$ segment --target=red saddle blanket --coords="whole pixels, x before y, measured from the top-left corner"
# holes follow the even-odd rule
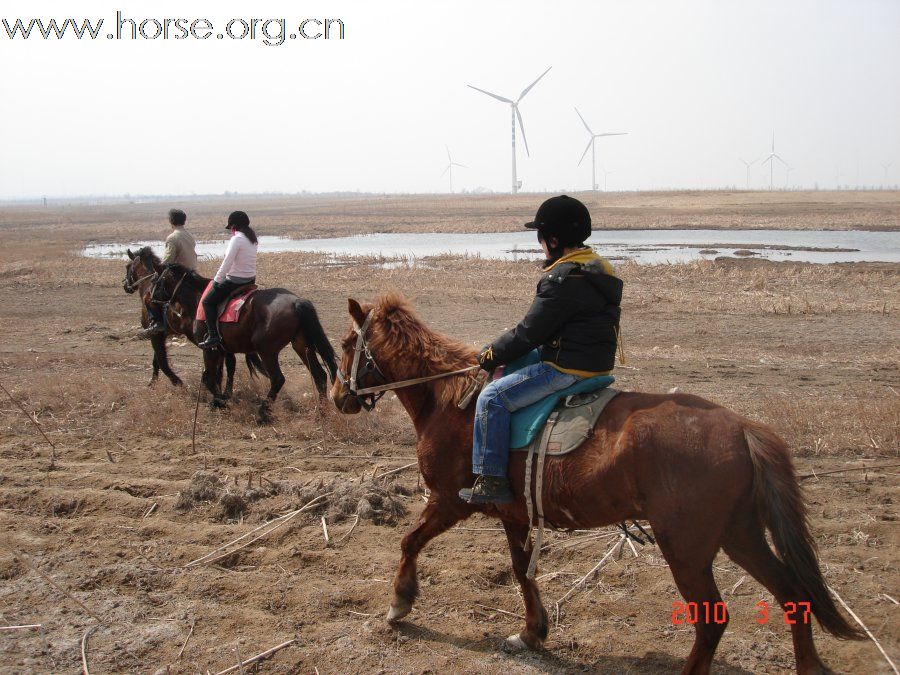
[[[218,309],[219,315],[218,321],[221,323],[230,323],[239,321],[240,313],[246,302],[259,288],[254,284],[249,284],[240,288],[226,300],[220,304]],[[205,313],[202,302],[212,288],[212,280],[203,292],[196,314],[196,320],[201,321],[205,321]]]

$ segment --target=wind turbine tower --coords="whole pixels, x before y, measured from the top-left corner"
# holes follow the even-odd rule
[[[772,147],[771,152],[762,162],[764,165],[767,161],[770,165],[770,191],[774,189],[773,184],[773,172],[774,160],[778,160],[786,167],[789,165],[780,156],[775,153],[775,136],[773,130],[772,141]]]
[[[883,190],[887,186],[888,180],[888,171],[892,164],[893,163],[888,163],[884,164],[881,164],[882,168],[883,168],[884,174],[882,186]]]
[[[611,132],[595,134],[581,115],[579,111],[575,108],[576,113],[591,137],[587,146],[578,163],[580,165],[589,150],[591,150],[592,156],[592,190],[596,191],[598,188],[596,177],[596,161],[595,142],[597,138],[609,136],[623,135],[627,135],[627,132]]]
[[[521,186],[521,182],[517,178],[516,153],[516,121],[518,121],[526,151],[527,156],[530,156],[521,115],[518,106],[521,101],[525,96],[549,71],[553,67],[551,66],[541,74],[538,78],[522,91],[518,98],[514,101],[479,88],[472,85],[466,85],[473,89],[500,101],[510,105],[511,113],[512,164],[512,193],[516,194]]]
[[[454,162],[452,159],[449,149],[449,147],[445,146],[447,153],[448,160],[448,164],[445,168],[441,175],[449,174],[449,185],[450,193],[453,194],[452,169],[453,166],[464,168],[468,168],[466,165]]]
[[[757,162],[760,158],[757,158],[749,162],[740,157],[739,159],[746,167],[746,187],[749,191],[750,187],[750,167]]]

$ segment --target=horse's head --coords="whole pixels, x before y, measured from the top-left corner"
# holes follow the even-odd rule
[[[331,391],[332,400],[341,412],[352,414],[364,408],[370,411],[386,389],[404,389],[421,383],[442,405],[458,396],[458,389],[465,386],[465,378],[442,378],[474,369],[475,353],[472,348],[441,335],[426,326],[416,315],[408,301],[400,293],[390,292],[381,295],[375,305],[361,304],[353,299],[348,299],[348,310],[353,323],[341,343],[342,351],[340,367]]]
[[[134,252],[127,248],[127,254],[130,260],[126,265],[126,273],[123,283],[123,288],[126,293],[131,294],[137,290],[144,281],[153,277],[156,272],[154,262],[155,256],[147,246]]]
[[[376,317],[376,308],[370,304],[362,305],[354,299],[348,298],[348,309],[351,319],[351,326],[341,341],[342,354],[337,374],[332,386],[331,393],[332,400],[340,412],[347,414],[355,414],[364,409],[371,410],[378,399],[374,394],[360,395],[357,390],[384,383],[386,379],[375,361],[371,349],[370,342],[377,329],[373,321]]]

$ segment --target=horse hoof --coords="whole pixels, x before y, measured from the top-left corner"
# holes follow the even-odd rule
[[[395,623],[406,617],[410,612],[412,607],[411,605],[403,606],[397,606],[392,604],[390,607],[386,618],[389,623]]]
[[[530,650],[531,648],[520,635],[522,634],[515,634],[510,636],[505,640],[503,645],[504,651],[511,653],[517,653]]]

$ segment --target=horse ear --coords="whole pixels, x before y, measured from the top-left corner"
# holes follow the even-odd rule
[[[354,298],[348,298],[348,311],[358,326],[360,326],[365,322],[366,315],[361,306]]]
[[[129,249],[126,250],[128,257],[132,260],[134,260],[135,256],[135,254]]]

